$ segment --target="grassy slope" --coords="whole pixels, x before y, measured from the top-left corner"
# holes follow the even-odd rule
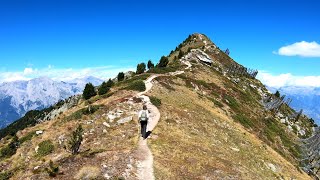
[[[102,178],[104,170],[100,170],[103,163],[109,167],[104,171],[111,171],[107,173],[114,177],[121,177],[134,153],[138,139],[138,128],[139,126],[135,116],[133,121],[120,125],[117,124],[117,119],[113,122],[107,121],[111,127],[107,128],[101,123],[106,122],[106,113],[115,108],[126,109],[128,104],[121,103],[122,98],[132,96],[133,92],[127,91],[119,91],[109,98],[93,98],[90,100],[99,99],[93,103],[101,108],[93,114],[83,115],[79,118],[73,115],[86,106],[86,101],[62,114],[54,120],[35,125],[37,126],[24,129],[17,134],[19,138],[23,137],[29,133],[38,130],[44,130],[44,135],[35,136],[21,145],[14,156],[1,162],[0,165],[6,167],[6,172],[14,172],[13,179],[24,178],[34,178],[39,179],[44,178],[48,178],[48,174],[43,169],[48,166],[49,161],[52,160],[59,165],[60,171],[64,173],[57,177],[61,179],[73,179],[81,171],[92,171]],[[82,124],[85,133],[84,137],[84,141],[81,146],[81,154],[74,156],[66,151],[63,146],[67,144],[68,139],[72,131],[76,128],[78,124]],[[35,151],[36,145],[45,140],[51,140],[54,145],[54,151],[46,156],[38,157]],[[59,145],[58,137],[64,135],[66,139],[64,145]],[[132,110],[140,108],[140,104],[133,104]],[[121,117],[126,117],[132,115],[124,113]],[[94,120],[94,123],[86,124],[90,120]],[[34,170],[35,166],[39,166],[39,170]],[[102,132],[105,128],[108,132]],[[77,118],[67,118],[72,116]],[[97,169],[100,171],[94,172]]]
[[[202,179],[205,177],[232,177],[242,179],[273,179],[277,177],[304,179],[310,179],[307,175],[296,168],[297,160],[281,145],[282,149],[276,150],[290,154],[286,156],[282,156],[269,146],[271,146],[276,149],[278,141],[273,143],[268,139],[264,139],[264,133],[259,131],[264,129],[265,123],[260,122],[265,120],[257,118],[266,115],[263,110],[254,99],[242,99],[250,103],[239,102],[239,99],[244,98],[237,87],[229,84],[229,80],[221,77],[218,73],[202,67],[200,67],[192,72],[187,74],[187,77],[164,79],[166,78],[159,78],[160,83],[153,88],[151,95],[161,99],[162,103],[160,110],[162,114],[161,120],[153,133],[159,137],[155,141],[151,140],[151,147],[154,154],[156,178],[161,179],[171,179],[174,177],[180,179]],[[188,78],[191,79],[203,80],[208,83],[214,83],[219,87],[226,90],[228,94],[232,94],[237,104],[228,104],[222,100],[219,100],[223,107],[221,108],[214,104],[208,97],[215,93],[196,91],[191,87],[188,88]],[[232,117],[243,113],[249,116],[251,127],[245,128],[234,120]],[[276,166],[276,172],[271,171],[266,164],[271,163]],[[291,141],[295,142],[295,136],[291,134],[286,134]],[[199,88],[201,89],[201,84],[205,85],[203,81],[198,81]],[[277,134],[271,138],[280,139]],[[276,127],[283,129],[277,122]]]

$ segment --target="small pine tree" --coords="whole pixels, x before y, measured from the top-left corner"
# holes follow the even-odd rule
[[[280,98],[280,91],[279,93],[278,89],[274,95],[279,98]]]
[[[83,92],[83,98],[87,100],[96,95],[96,92],[94,87],[91,83],[87,83]]]
[[[124,80],[125,76],[123,72],[119,72],[117,78],[119,82]]]
[[[159,62],[158,67],[163,68],[161,67],[166,67],[169,61],[167,57],[166,56],[162,56]]]
[[[149,70],[155,67],[154,66],[154,65],[150,59],[147,64],[147,66]]]
[[[178,56],[179,60],[180,59],[182,58],[184,54],[182,50],[180,50]]]
[[[98,94],[101,95],[106,94],[110,89],[110,87],[108,87],[106,82],[103,82],[99,88],[98,90]]]
[[[15,149],[16,150],[19,146],[19,140],[17,136],[15,135],[14,135],[11,142],[10,142],[9,146],[11,149]]]
[[[145,72],[146,68],[146,67],[145,63],[141,63],[137,65],[137,66],[136,74],[141,74]]]
[[[52,160],[50,160],[49,164],[49,168],[45,168],[45,170],[49,175],[51,177],[56,177],[56,176],[59,172],[59,166],[54,164]]]
[[[79,149],[83,139],[82,134],[83,136],[83,129],[81,125],[80,124],[76,130],[72,132],[72,134],[71,138],[69,142],[70,148],[72,154],[76,154],[79,153]]]
[[[107,84],[107,87],[111,88],[114,84],[114,82],[110,79],[109,79],[106,84]]]

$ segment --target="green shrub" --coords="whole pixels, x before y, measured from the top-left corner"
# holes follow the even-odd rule
[[[66,117],[65,118],[66,121],[81,119],[83,115],[87,115],[95,113],[101,106],[99,105],[90,105],[86,108],[83,108],[79,110],[76,111],[70,115]],[[108,95],[107,93],[106,95]]]
[[[150,99],[151,103],[157,107],[160,107],[161,105],[161,100],[153,96],[150,96]]]
[[[220,108],[222,108],[224,105],[215,99],[210,97],[207,98],[212,101],[214,104],[216,106]]]
[[[228,95],[224,95],[226,96],[224,97],[226,101],[226,102],[229,106],[229,107],[235,111],[237,111],[239,109],[239,105],[236,100],[232,97]]]
[[[106,98],[110,97],[115,93],[112,92],[110,92],[101,96],[102,98]]]
[[[81,109],[82,113],[83,114],[87,115],[92,114],[97,111],[100,107],[100,105],[89,105],[88,108],[85,108]]]
[[[30,132],[26,135],[25,136],[20,138],[19,140],[20,144],[21,144],[32,139],[34,135],[35,136],[36,135],[36,131],[31,131],[33,132]]]
[[[67,120],[72,120],[81,119],[83,115],[82,109],[79,110],[73,113],[65,118]]]
[[[41,156],[45,156],[53,152],[54,150],[54,146],[51,140],[44,140],[46,141],[41,141],[43,142],[39,143],[38,147],[39,146],[37,154],[39,155],[37,156],[43,157]]]
[[[170,72],[175,72],[177,69],[173,67],[156,67],[151,69],[147,72],[151,73],[160,74],[164,74]]]
[[[138,80],[136,81],[135,81],[129,84],[125,89],[129,90],[133,90],[137,91],[142,92],[146,90],[145,84],[142,80]]]
[[[19,147],[19,143],[18,139],[16,135],[14,135],[10,143],[2,148],[0,150],[0,159],[9,158],[15,154],[18,147]]]
[[[236,114],[238,115],[234,115],[233,118],[233,119],[237,121],[245,127],[247,128],[251,128],[255,126],[254,125],[252,121],[243,115],[241,114]]]
[[[11,172],[3,171],[1,172],[0,173],[0,180],[9,180],[13,175]]]

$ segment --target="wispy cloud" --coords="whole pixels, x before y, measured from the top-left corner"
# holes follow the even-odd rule
[[[274,75],[268,72],[264,71],[259,71],[257,78],[258,79],[263,83],[268,86],[278,88],[288,86],[307,87],[320,87],[320,76],[297,76],[293,75],[290,73],[282,74],[278,75]]]
[[[50,65],[48,67],[41,69],[26,67],[24,70],[12,72],[4,71],[0,72],[0,83],[21,80],[29,80],[33,78],[41,77],[45,76],[46,77],[52,78],[54,80],[63,81],[67,81],[72,80],[78,78],[82,78],[88,76],[92,76],[103,79],[112,78],[116,76],[118,72],[125,72],[130,70],[134,70],[134,68],[132,67],[116,67],[112,66],[92,67],[84,68],[80,69],[68,68],[55,68],[54,66]]]
[[[292,56],[311,57],[320,57],[320,44],[314,41],[312,42],[300,41],[302,42],[297,42],[293,44],[286,46],[282,47],[276,52],[273,53],[281,55],[286,56]]]

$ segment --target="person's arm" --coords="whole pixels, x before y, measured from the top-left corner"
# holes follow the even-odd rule
[[[147,110],[147,117],[149,120],[149,110]]]
[[[142,113],[142,111],[139,111],[138,114],[138,118],[140,118]]]

